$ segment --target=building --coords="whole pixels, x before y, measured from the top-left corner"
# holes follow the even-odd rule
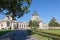
[[[13,21],[12,18],[8,15],[7,15],[4,20],[0,20],[0,30],[4,30],[13,29],[17,27],[17,23],[14,19]]]
[[[14,20],[13,19],[11,16],[7,15],[4,20],[0,20],[0,30],[7,30],[12,29],[10,30],[19,29],[29,29],[28,24],[28,22],[18,22]],[[39,17],[39,16],[35,10],[34,13],[32,15],[31,19],[32,21],[35,20],[39,22],[39,29],[46,29],[47,27],[47,25],[43,23],[42,22],[42,21]]]

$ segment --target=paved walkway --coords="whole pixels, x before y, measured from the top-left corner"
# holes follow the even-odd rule
[[[16,30],[12,32],[7,34],[6,35],[1,37],[0,40],[37,40],[37,39],[28,35],[26,31],[22,30]]]

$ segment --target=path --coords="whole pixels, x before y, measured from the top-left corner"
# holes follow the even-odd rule
[[[37,39],[28,35],[26,31],[22,30],[16,30],[14,31],[10,33],[9,33],[3,37],[1,38],[0,39],[1,40],[37,40]]]

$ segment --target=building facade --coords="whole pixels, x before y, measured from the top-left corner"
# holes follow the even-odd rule
[[[13,21],[12,19],[9,15],[7,16],[6,16],[4,20],[0,20],[0,30],[4,30],[13,29],[17,27],[17,23],[14,19]]]
[[[14,20],[13,20],[11,16],[7,15],[4,20],[0,20],[0,30],[7,30],[12,29],[10,30],[19,29],[30,29],[30,27],[28,27],[28,22],[18,22]],[[43,21],[41,19],[35,10],[34,13],[32,15],[31,19],[32,21],[35,20],[39,22],[39,29],[46,29],[47,27],[47,25],[41,22]]]

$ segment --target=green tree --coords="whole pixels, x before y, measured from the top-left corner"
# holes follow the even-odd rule
[[[39,22],[34,20],[33,21],[33,26],[34,28],[38,28],[39,26]]]
[[[0,13],[2,13],[6,15],[11,15],[12,18],[18,17],[18,18],[24,15],[24,14],[29,12],[29,9],[28,9],[30,6],[32,0],[0,0]],[[2,11],[6,10],[6,12],[5,13]]]
[[[50,21],[48,25],[50,26],[48,27],[59,27],[60,25],[57,21],[56,23],[56,20],[54,16]]]
[[[38,28],[39,27],[39,23],[37,21],[33,20],[34,21],[30,20],[28,26],[32,28]]]
[[[33,27],[33,23],[32,20],[30,20],[28,26],[32,28]]]

